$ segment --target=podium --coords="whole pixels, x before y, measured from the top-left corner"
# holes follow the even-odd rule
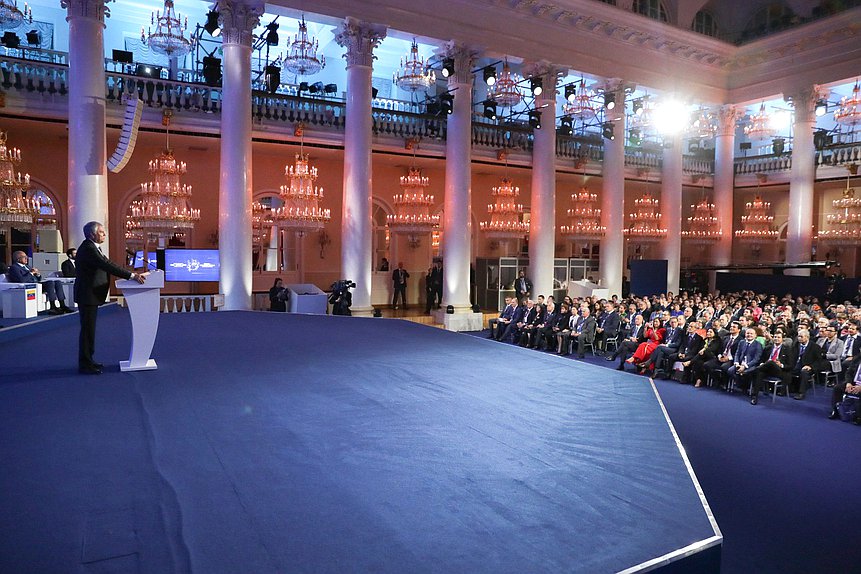
[[[131,352],[129,360],[120,362],[120,371],[127,371],[152,370],[157,369],[157,363],[150,356],[157,332],[160,313],[160,289],[164,287],[164,272],[160,270],[154,270],[149,273],[144,284],[140,284],[132,280],[117,280],[116,285],[122,292],[131,316],[133,334]]]

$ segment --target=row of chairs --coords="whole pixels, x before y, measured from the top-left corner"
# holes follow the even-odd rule
[[[772,403],[774,404],[779,391],[782,389],[788,398],[790,395],[789,389],[781,377],[767,377],[762,380],[767,384],[766,388],[772,397]],[[816,392],[817,380],[822,381],[823,386],[827,387],[830,383],[837,384],[837,374],[831,371],[819,371],[816,377],[812,377],[810,381],[811,392],[815,398]],[[724,372],[718,368],[709,372],[708,376],[707,385],[712,386],[719,383],[724,376]],[[735,380],[731,379],[727,382],[726,389],[728,393],[732,393],[736,389]],[[796,376],[793,376],[792,381],[798,380]]]

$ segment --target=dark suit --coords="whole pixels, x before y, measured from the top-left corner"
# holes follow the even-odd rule
[[[844,341],[844,351],[841,357],[841,370],[838,374],[838,383],[850,382],[854,376],[854,367],[861,356],[861,334],[856,334],[854,338],[848,336]]]
[[[755,372],[755,376],[751,395],[756,397],[763,387],[764,383],[764,379],[771,377],[780,377],[785,388],[787,388],[791,378],[791,372],[794,362],[793,347],[788,345],[781,345],[774,360],[771,359],[774,354],[774,344],[769,344],[764,350],[762,354],[761,361]]]
[[[792,374],[799,377],[799,381],[798,394],[805,395],[811,377],[817,376],[817,371],[823,356],[821,347],[811,340],[807,343],[803,353],[801,353],[801,345],[796,341],[793,350],[795,360],[792,369]],[[802,367],[811,367],[809,370]]]
[[[397,306],[398,296],[400,295],[401,302],[406,309],[405,291],[406,293],[406,279],[409,278],[409,273],[404,269],[399,268],[394,270],[392,274],[393,286],[393,293],[392,306]]]
[[[7,272],[7,278],[10,283],[41,283],[52,306],[58,301],[61,307],[65,308],[65,294],[59,281],[51,280],[43,281],[41,275],[37,275],[32,272],[29,267],[16,262],[11,265]]]
[[[615,311],[608,313],[602,313],[597,320],[597,327],[603,330],[600,332],[596,332],[596,343],[600,348],[605,349],[605,343],[606,339],[615,337],[619,333],[621,321],[620,315]]]
[[[76,304],[78,302],[81,327],[79,342],[79,368],[91,368],[95,363],[93,359],[98,305],[105,303],[109,290],[109,280],[111,275],[127,279],[131,278],[131,272],[115,264],[105,257],[95,243],[89,239],[85,239],[78,249],[76,258],[77,274],[74,288]]]
[[[647,360],[645,365],[650,365],[654,364],[656,369],[663,370],[665,361],[668,357],[676,355],[684,337],[686,336],[684,329],[677,327],[671,330],[667,329],[665,335],[665,341],[656,347]]]
[[[647,336],[645,335],[646,327],[645,323],[637,327],[632,320],[628,329],[624,333],[624,340],[622,340],[616,350],[609,359],[614,360],[618,357],[622,357],[618,367],[619,371],[623,368],[625,360],[634,354],[639,345],[647,340]]]
[[[62,276],[68,278],[72,278],[76,277],[76,266],[74,260],[68,259],[62,262],[61,267]]]
[[[525,277],[519,277],[515,279],[514,284],[515,295],[519,302],[526,294],[531,293],[533,286],[532,282],[524,276]]]
[[[733,358],[733,364],[727,371],[730,378],[735,380],[737,385],[741,387],[744,382],[750,380],[752,374],[760,364],[763,349],[761,344],[754,339],[750,342],[743,340],[739,344]],[[737,372],[742,365],[745,366],[741,373]]]

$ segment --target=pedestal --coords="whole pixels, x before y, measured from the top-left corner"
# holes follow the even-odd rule
[[[4,318],[32,318],[37,316],[37,302],[39,291],[37,284],[22,284],[2,290],[2,309]]]
[[[458,332],[467,331],[479,331],[483,329],[483,314],[470,312],[458,312],[450,314],[445,312],[445,308],[432,311],[432,315],[436,324],[442,324],[446,330]]]
[[[164,287],[164,271],[156,270],[150,273],[143,285],[131,280],[116,280],[116,285],[122,292],[131,316],[133,333],[131,353],[128,361],[120,361],[120,371],[153,370],[157,368],[157,364],[150,356],[157,332],[160,312],[160,289]]]

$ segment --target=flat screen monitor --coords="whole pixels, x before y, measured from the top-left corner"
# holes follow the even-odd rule
[[[143,250],[137,250],[135,254],[132,267],[136,269],[144,268],[151,270],[159,268],[157,262],[158,258],[156,252],[148,252],[148,264],[145,266],[143,257],[144,253]]]
[[[218,249],[165,249],[165,281],[185,281],[198,282],[219,280],[220,264],[219,253]]]

